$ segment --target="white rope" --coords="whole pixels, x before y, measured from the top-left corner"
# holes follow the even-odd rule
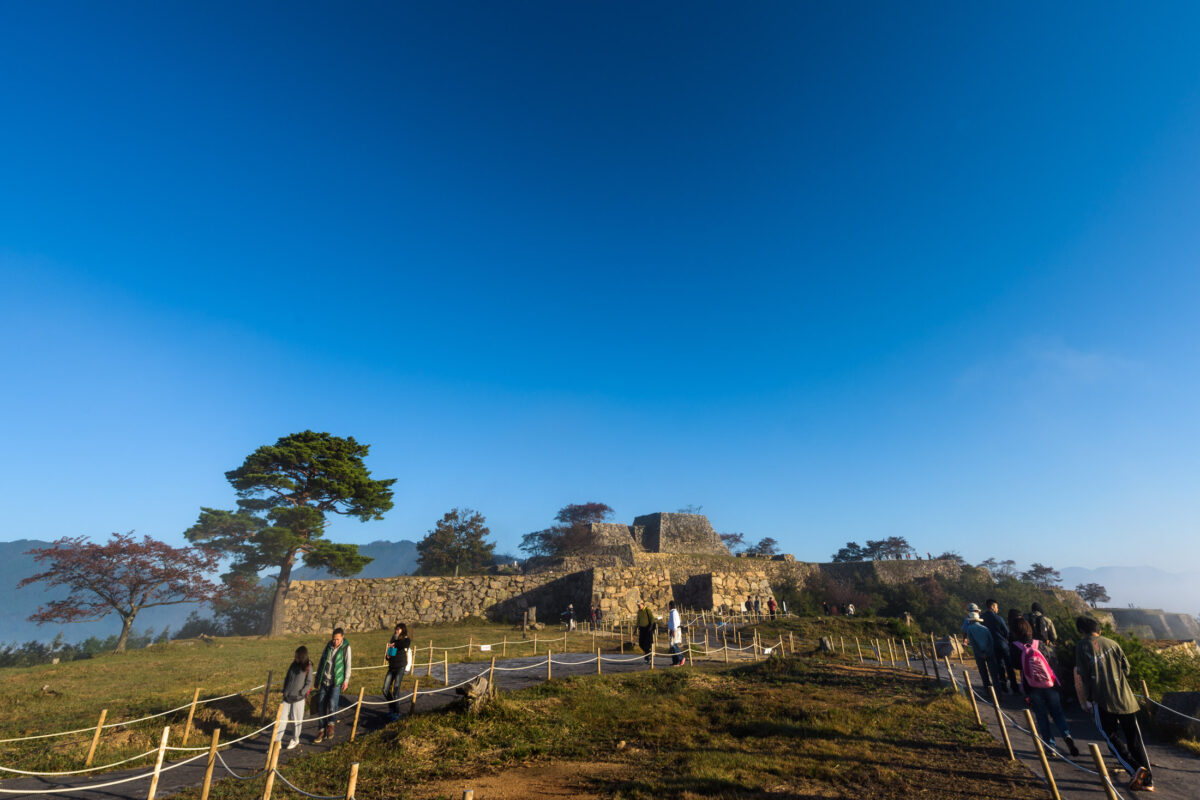
[[[22,775],[46,777],[64,776],[88,773],[106,769],[118,766],[153,755],[158,752],[158,747],[144,753],[110,764],[90,767],[78,770],[53,772],[29,771],[5,767],[0,767],[0,771]]]
[[[218,752],[217,757],[223,767],[229,775],[237,780],[246,781],[253,780],[261,776],[265,773],[265,770],[247,776],[238,775],[227,763],[223,758],[222,754]]]
[[[132,782],[153,776],[153,771],[100,784],[87,784],[74,787],[64,787],[38,790],[32,789],[0,789],[0,794],[64,794],[76,792],[91,791]],[[160,774],[185,765],[204,756],[198,755],[159,769]]]
[[[342,800],[343,795],[323,796],[310,793],[299,788],[288,780],[277,769],[273,770],[276,777],[293,790],[303,796],[317,800]]]
[[[1186,719],[1193,721],[1200,722],[1200,719],[1190,716],[1170,707],[1166,706],[1161,703],[1143,695],[1134,693],[1136,697],[1147,700],[1147,701],[1156,706]]]
[[[520,671],[537,668],[543,666],[545,662],[537,662],[526,666],[516,667],[505,667],[497,666],[495,667],[496,671]]]
[[[239,738],[218,743],[218,749],[228,747],[246,740],[274,727],[274,721]],[[167,746],[165,750],[172,751],[189,752],[206,751],[210,749],[208,745],[196,747],[181,747]]]
[[[90,726],[86,728],[29,736],[0,739],[0,744],[51,738],[96,730],[96,726]],[[181,706],[165,711],[131,720],[120,721],[104,724],[101,729],[106,729],[134,724],[144,721],[168,715],[192,707],[190,702]],[[265,684],[226,695],[197,701],[197,705],[205,704],[237,696],[260,689],[265,688]]]

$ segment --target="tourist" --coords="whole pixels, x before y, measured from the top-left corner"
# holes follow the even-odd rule
[[[777,606],[775,599],[772,597],[770,597],[767,604],[769,613],[770,619],[774,620],[776,616],[776,612]]]
[[[760,617],[761,615],[760,598],[756,597],[753,603],[753,610],[756,617]]]
[[[645,655],[644,660],[646,664],[650,663],[657,621],[653,613],[647,606],[644,600],[639,599],[636,621],[638,632],[639,646]]]
[[[847,615],[852,617],[856,614],[855,604],[849,602],[846,606],[846,611]]]
[[[998,613],[998,602],[993,599],[989,599],[985,602],[986,610],[981,614],[983,623],[992,635],[994,648],[992,656],[996,661],[997,674],[1001,677],[998,682],[1001,690],[1010,685],[1012,692],[1016,691],[1017,685],[1014,679],[1012,664],[1010,657],[1010,630],[1006,622]]]
[[[831,615],[831,604],[827,601],[822,601],[822,607],[825,615]]]
[[[568,631],[576,631],[576,621],[573,603],[570,603],[566,611],[563,612],[562,617],[565,625]]]
[[[293,749],[299,746],[306,702],[313,685],[313,670],[306,646],[300,646],[295,650],[293,662],[289,666],[283,681],[283,700],[279,725],[275,738],[278,743],[282,741],[289,719],[294,724],[293,738],[286,749]]]
[[[994,649],[994,643],[991,633],[982,623],[982,619],[977,606],[972,603],[962,627],[962,631],[969,642],[973,652],[981,681],[985,688],[1001,683],[1000,677],[996,672],[995,660],[992,656]],[[1000,691],[1007,691],[1002,685]]]
[[[316,713],[319,718],[334,714],[340,709],[341,693],[348,689],[351,673],[351,647],[345,640],[343,629],[339,627],[334,629],[331,640],[325,647],[318,663],[315,685],[318,689],[316,703]],[[314,741],[318,743],[325,739],[332,739],[334,732],[334,721],[329,716],[324,728],[320,729]]]
[[[1051,716],[1073,756],[1079,756],[1079,751],[1071,735],[1063,710],[1058,687],[1061,681],[1040,649],[1040,641],[1035,639],[1032,628],[1026,620],[1018,618],[1016,626],[1011,633],[1011,641],[1022,653],[1020,664],[1022,683],[1027,703],[1031,705],[1037,718],[1037,727],[1043,740],[1053,745],[1050,724]]]
[[[1076,669],[1083,685],[1084,695],[1081,700],[1086,710],[1094,713],[1096,721],[1110,749],[1128,773],[1133,776],[1129,786],[1130,790],[1154,791],[1150,764],[1136,716],[1140,709],[1137,699],[1129,685],[1127,678],[1130,668],[1129,661],[1120,646],[1112,640],[1102,636],[1100,623],[1092,618],[1081,615],[1075,622],[1083,637],[1076,647]],[[1116,736],[1119,727],[1124,737],[1124,744]]]
[[[1043,608],[1040,603],[1034,602],[1031,606],[1031,612],[1024,617],[1030,623],[1035,639],[1050,645],[1057,644],[1056,630],[1052,620],[1044,614]]]
[[[754,606],[752,597],[748,596],[745,602],[745,613],[748,615],[752,614]]]
[[[672,655],[672,666],[683,666],[687,660],[682,654],[682,628],[680,615],[673,600],[669,604],[669,609],[667,626],[670,644],[670,651]]]
[[[388,721],[397,721],[400,716],[400,688],[405,671],[410,670],[409,657],[409,649],[412,643],[405,623],[396,623],[393,635],[385,647],[384,658],[387,668],[383,683],[383,696],[389,703]]]

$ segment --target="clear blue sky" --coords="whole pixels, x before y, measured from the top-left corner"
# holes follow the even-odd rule
[[[0,5],[0,343],[3,364],[1,493],[5,540],[135,530],[178,543],[200,507],[233,505],[223,474],[257,446],[306,427],[367,441],[376,475],[398,478],[395,510],[381,523],[338,522],[333,533],[343,540],[418,538],[451,506],[481,509],[505,551],[568,502],[607,501],[620,518],[700,504],[719,530],[775,537],[801,559],[824,560],[844,542],[902,534],[920,549],[1080,566],[1135,563],[1171,568],[1200,558],[1200,53],[1196,4],[729,3],[24,3]]]

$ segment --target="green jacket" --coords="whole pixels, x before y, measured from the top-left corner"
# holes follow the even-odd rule
[[[343,645],[334,652],[332,642],[327,643],[321,655],[316,673],[315,684],[319,687],[324,685],[324,677],[332,650],[332,672],[330,684],[340,686],[348,680],[350,667],[350,647],[348,641],[343,641]]]
[[[1084,638],[1076,646],[1076,663],[1085,688],[1088,700],[1095,703],[1107,712],[1115,714],[1131,714],[1139,711],[1138,701],[1130,687],[1127,678],[1130,668],[1126,655],[1116,642],[1102,636]]]
[[[636,624],[640,628],[650,627],[657,624],[657,620],[652,611],[648,607],[644,607],[638,610]]]

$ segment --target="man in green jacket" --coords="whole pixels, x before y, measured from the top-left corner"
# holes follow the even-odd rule
[[[318,743],[326,739],[332,739],[334,730],[333,715],[339,710],[341,693],[348,688],[351,672],[351,646],[345,641],[343,628],[335,628],[330,641],[324,648],[317,667],[315,682],[317,688],[316,711],[318,718],[323,716],[327,719],[324,728],[319,728],[314,742]]]
[[[1097,620],[1082,616],[1075,621],[1083,637],[1076,647],[1076,669],[1083,686],[1085,709],[1093,712],[1097,723],[1110,749],[1127,772],[1133,777],[1129,785],[1130,790],[1154,791],[1150,764],[1136,716],[1140,706],[1127,680],[1130,669],[1127,657],[1117,643],[1100,635],[1101,627]],[[1124,737],[1124,743],[1115,737],[1119,726]]]
[[[644,660],[647,664],[650,662],[657,620],[652,611],[647,606],[644,600],[639,599],[636,623],[638,629],[639,645],[645,655]]]

